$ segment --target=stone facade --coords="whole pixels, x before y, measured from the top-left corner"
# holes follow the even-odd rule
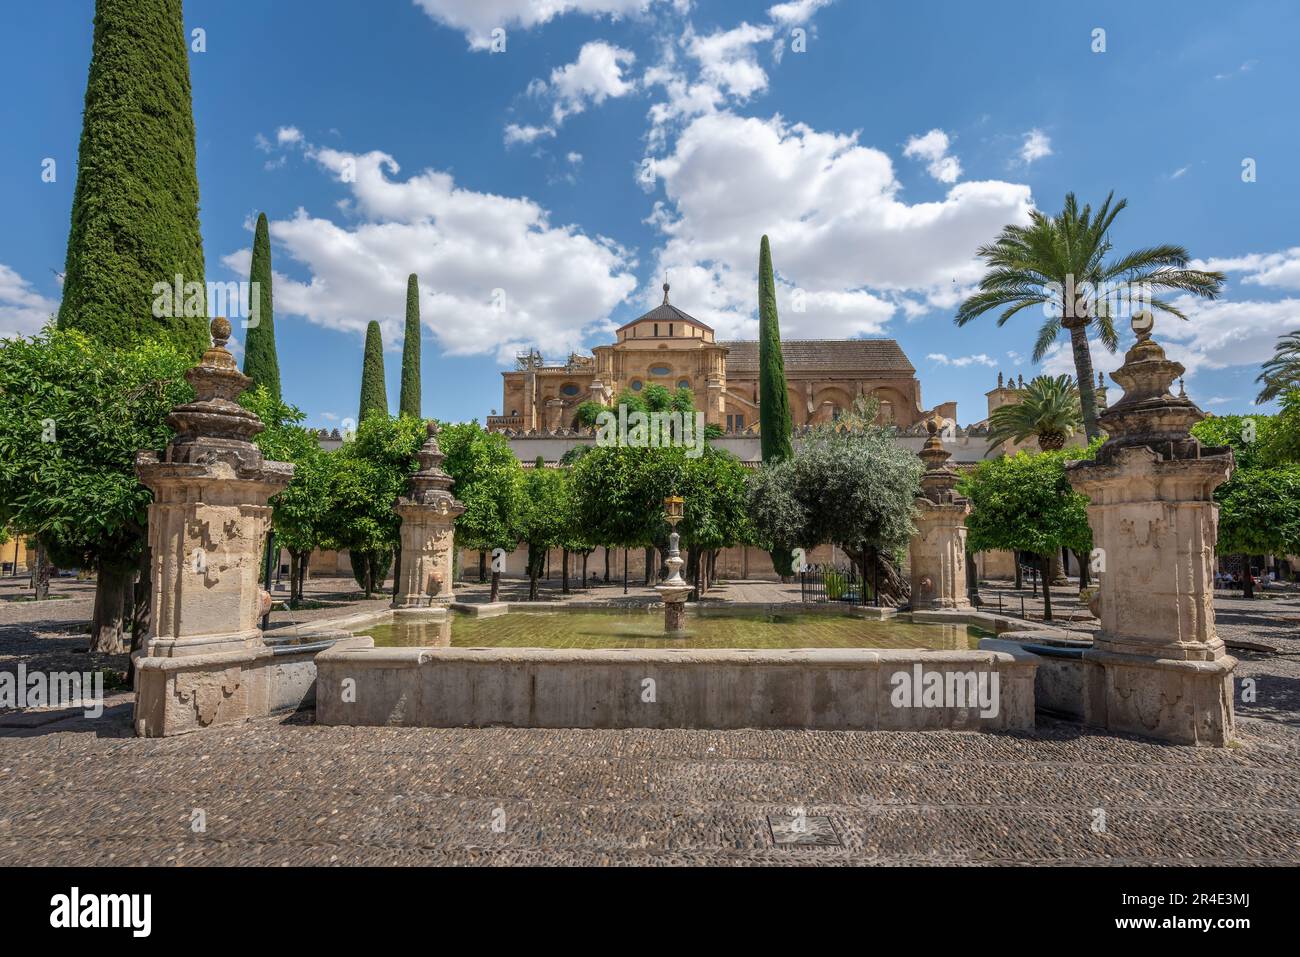
[[[1084,718],[1107,729],[1130,732],[1184,744],[1223,746],[1233,732],[1232,671],[1236,664],[1217,635],[1212,597],[1217,517],[1213,491],[1230,476],[1234,463],[1230,449],[1204,449],[1188,430],[1205,415],[1187,398],[1167,391],[1184,368],[1171,360],[1135,319],[1139,337],[1112,378],[1124,388],[1125,395],[1099,419],[1109,437],[1094,461],[1076,463],[1069,468],[1070,483],[1090,498],[1089,520],[1102,565],[1096,607],[1102,625],[1084,659],[1091,666]]]
[[[734,434],[754,433],[758,424],[758,342],[752,341],[717,342],[712,328],[669,303],[666,283],[662,305],[617,329],[615,343],[595,347],[591,358],[574,354],[563,364],[547,365],[536,352],[520,357],[518,369],[504,373],[502,414],[488,416],[488,429],[553,433],[574,427],[578,406],[589,399],[606,405],[627,389],[635,393],[654,383],[670,390],[690,389],[706,421]],[[793,423],[796,427],[830,421],[862,394],[880,401],[880,421],[908,428],[921,422],[925,414],[915,370],[894,339],[854,339],[850,340],[785,340],[782,346]],[[946,420],[956,421],[956,403],[945,403],[934,410]]]
[[[152,626],[136,658],[136,731],[143,736],[163,736],[268,713],[272,696],[268,675],[272,654],[263,641],[258,619],[269,607],[269,596],[259,587],[260,560],[271,517],[268,499],[287,485],[293,474],[292,464],[266,461],[251,440],[264,426],[235,400],[250,384],[224,346],[231,332],[227,319],[212,320],[214,344],[185,376],[195,389],[195,401],[175,408],[166,421],[176,434],[162,454],[146,451],[137,455],[137,475],[154,494],[147,521],[152,565]]]

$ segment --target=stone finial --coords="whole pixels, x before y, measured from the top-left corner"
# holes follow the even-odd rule
[[[670,285],[666,277],[662,287],[663,291],[663,305],[669,305],[669,295]]]
[[[1000,391],[1000,389],[1004,388],[1004,381],[1003,372],[998,372],[997,387]]]
[[[1179,397],[1186,398],[1185,383],[1184,377],[1180,376],[1178,380],[1179,386]]]
[[[1023,374],[1019,374],[1017,378],[1017,388],[1023,391],[1024,387],[1024,383]]]
[[[1098,371],[1098,380],[1097,384],[1099,389],[1105,389],[1104,373]]]
[[[440,467],[445,457],[441,451],[437,438],[439,428],[436,420],[429,420],[426,427],[427,439],[416,454],[421,467],[410,477],[410,495],[402,500],[417,504],[434,505],[443,510],[459,513],[465,507],[456,500],[452,491],[454,480]]]
[[[937,415],[932,415],[924,421],[928,437],[918,455],[927,467],[920,480],[923,497],[937,504],[951,502],[954,498],[953,492],[958,480],[957,473],[947,464],[952,455],[943,445],[939,435],[944,422]]]
[[[1182,393],[1176,397],[1170,393],[1173,382],[1181,377],[1185,370],[1181,364],[1167,358],[1163,349],[1152,337],[1153,319],[1150,313],[1143,312],[1133,316],[1132,325],[1138,339],[1125,355],[1124,364],[1111,375],[1125,393],[1098,418],[1108,437],[1097,457],[1098,464],[1110,464],[1120,449],[1146,445],[1165,460],[1203,457],[1199,441],[1190,434],[1191,427],[1204,418],[1204,413]]]

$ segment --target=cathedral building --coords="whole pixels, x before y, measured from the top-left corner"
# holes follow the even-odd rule
[[[521,433],[554,433],[574,428],[579,405],[588,400],[609,406],[625,390],[635,394],[652,385],[690,390],[707,423],[717,425],[730,434],[754,433],[759,421],[759,366],[757,341],[717,341],[713,329],[670,303],[667,282],[662,304],[618,329],[614,343],[595,347],[592,356],[571,355],[566,363],[546,364],[535,351],[520,357],[517,369],[504,372],[502,413],[487,417],[488,430]],[[956,420],[956,402],[947,402],[928,410],[923,404],[915,369],[894,339],[783,340],[782,349],[793,426],[798,427],[831,421],[860,395],[879,400],[879,421],[907,428],[918,425],[932,410],[948,421]]]

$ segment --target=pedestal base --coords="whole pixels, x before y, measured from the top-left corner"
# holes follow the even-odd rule
[[[1083,652],[1086,669],[1084,713],[1086,723],[1112,731],[1126,732],[1177,744],[1214,747],[1224,746],[1231,740],[1234,730],[1232,673],[1238,661],[1227,655],[1211,661],[1162,659],[1093,649]]]
[[[655,588],[663,599],[665,607],[665,633],[671,637],[685,635],[685,600],[691,590],[691,586],[661,585]]]
[[[136,693],[134,717],[136,734],[145,737],[170,736],[216,725],[238,722],[270,713],[269,673],[273,652],[259,641],[259,647],[245,651],[207,654],[187,654],[170,657],[136,656]]]

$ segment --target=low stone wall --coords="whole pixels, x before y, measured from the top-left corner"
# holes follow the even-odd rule
[[[342,641],[317,656],[316,721],[329,725],[461,727],[622,728],[802,728],[828,730],[1026,730],[1034,728],[1034,674],[1038,659],[1009,644],[1005,649],[955,652],[912,650],[818,649],[782,651],[716,650],[689,651],[420,648],[374,648],[372,640],[363,636]],[[996,688],[996,707],[987,693],[975,704],[975,688]],[[925,689],[937,687],[949,697],[925,700]]]

